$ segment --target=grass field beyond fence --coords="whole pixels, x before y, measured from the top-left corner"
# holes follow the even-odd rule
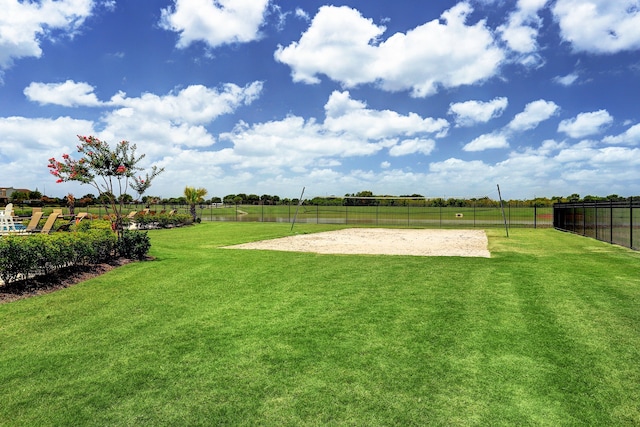
[[[224,249],[220,246],[290,235],[290,224],[217,222],[180,229],[151,231],[153,261],[130,264],[92,280],[52,294],[0,305],[0,426],[272,425],[277,426],[324,425],[545,425],[632,426],[640,422],[640,253],[553,229],[514,229],[506,238],[502,229],[487,230],[492,258],[333,255]],[[338,226],[297,224],[294,233],[325,231]]]

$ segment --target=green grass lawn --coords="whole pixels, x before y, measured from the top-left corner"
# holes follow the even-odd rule
[[[192,228],[151,231],[153,261],[130,264],[99,277],[53,294],[0,305],[0,426],[276,425],[399,425],[565,425],[640,425],[640,253],[551,229],[512,229],[508,239],[502,229],[487,230],[492,258],[327,255],[224,249],[220,246],[291,234],[289,223],[203,223]],[[337,227],[297,224],[294,233],[324,231]]]

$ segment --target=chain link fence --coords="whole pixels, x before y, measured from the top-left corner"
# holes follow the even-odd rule
[[[567,203],[555,203],[553,209],[553,226],[557,229],[571,232],[606,242],[623,246],[636,250],[640,249],[640,200],[636,198],[631,198],[627,201],[602,201]]]
[[[530,207],[508,203],[504,207],[504,219],[500,207],[438,207],[409,205],[405,206],[335,206],[284,204],[286,205],[202,205],[197,207],[197,215],[203,221],[272,222],[330,224],[341,224],[445,228],[504,227],[506,222],[508,227],[550,228],[553,224],[553,207]],[[184,206],[180,211],[188,209]]]

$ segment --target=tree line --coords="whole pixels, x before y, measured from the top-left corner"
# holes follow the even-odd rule
[[[500,202],[487,196],[478,198],[426,198],[419,194],[394,195],[382,194],[377,195],[370,191],[361,191],[356,193],[348,193],[343,196],[319,196],[303,200],[303,205],[324,206],[414,206],[437,207],[499,207]],[[276,195],[263,194],[263,195],[240,193],[219,197],[215,196],[201,201],[202,205],[220,204],[229,205],[284,205],[299,204],[299,198],[282,198]],[[582,197],[578,194],[574,193],[567,196],[536,197],[532,199],[514,200],[505,200],[505,203],[526,207],[551,207],[554,203],[563,202],[625,201],[631,199],[613,194],[606,196],[599,196],[587,195]],[[26,204],[32,206],[67,206],[73,196],[69,195],[61,198],[43,196],[38,190],[27,192],[16,191],[11,194],[10,201],[15,204],[20,205]],[[116,198],[126,204],[141,203],[147,205],[186,205],[190,203],[185,196],[165,198],[154,196],[145,196],[138,200],[129,194],[125,193]],[[103,203],[110,198],[110,194],[102,194],[98,196],[89,193],[77,198],[73,198],[73,202],[76,207],[83,207]],[[634,199],[640,198],[634,195]]]

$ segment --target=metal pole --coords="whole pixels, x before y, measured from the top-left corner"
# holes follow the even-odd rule
[[[499,196],[501,209],[506,233],[506,237],[509,237],[508,228],[506,218],[505,216],[503,203],[502,199],[499,185],[497,183],[497,188]]]
[[[632,248],[634,247],[633,242],[633,196],[630,197],[629,208],[629,213],[630,217],[629,222],[630,222],[629,226],[630,234],[629,247]]]
[[[300,197],[298,205],[297,205],[293,220],[292,225],[290,230],[292,231],[297,217],[299,206],[302,204],[304,191],[305,191],[305,187],[303,187]]]

